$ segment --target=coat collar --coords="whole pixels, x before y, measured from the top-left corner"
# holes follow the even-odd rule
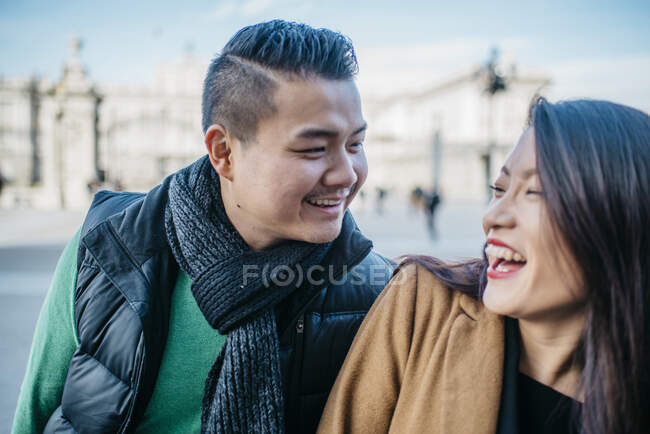
[[[517,321],[513,318],[505,317],[505,344],[504,365],[502,387],[497,434],[517,434],[519,431],[519,424],[518,417],[519,413],[518,402],[518,385],[519,363],[520,351]]]
[[[504,342],[503,355],[503,369],[500,373],[501,391],[498,415],[498,420],[495,433],[500,434],[517,434],[519,430],[518,384],[520,349],[519,336],[517,320],[512,318],[499,316],[487,310],[481,302],[468,296],[462,296],[459,300],[459,307],[469,318],[480,323],[482,319],[490,317],[494,320],[503,321]],[[471,383],[465,387],[472,388]]]

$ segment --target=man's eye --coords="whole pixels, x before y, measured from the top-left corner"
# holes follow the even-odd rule
[[[325,147],[318,147],[316,148],[312,148],[301,150],[296,150],[296,152],[306,154],[311,154],[315,153],[324,152],[325,151]]]
[[[350,147],[357,149],[363,147],[363,142],[355,142],[350,145]]]

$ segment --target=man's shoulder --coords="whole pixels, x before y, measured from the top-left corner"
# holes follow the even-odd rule
[[[138,229],[142,229],[142,224],[148,225],[151,220],[164,220],[164,211],[167,201],[167,194],[172,175],[164,179],[162,183],[156,186],[146,193],[138,192],[117,192],[104,190],[96,193],[86,216],[82,230],[82,237],[98,225],[109,219],[117,220],[116,224],[124,224],[138,226]]]
[[[146,195],[145,193],[125,192],[116,192],[103,190],[96,193],[90,206],[87,214],[84,220],[83,227],[81,233],[82,237],[98,225],[112,216],[120,213],[137,201],[142,200]]]
[[[370,307],[389,281],[393,271],[393,265],[391,261],[371,249],[355,266],[346,267],[344,276],[337,277],[336,270],[328,270],[330,281],[325,292],[321,292],[320,310],[324,312],[352,312],[365,313]]]
[[[165,227],[165,210],[168,199],[168,181],[166,180],[161,184],[155,187],[147,193],[118,192],[102,191],[96,194],[82,227],[80,248],[87,248],[97,252],[103,252],[110,247],[120,246],[115,252],[125,252],[140,265],[162,250],[168,248]]]
[[[350,269],[350,273],[351,279],[348,279],[348,283],[352,283],[357,291],[365,289],[373,294],[373,296],[377,296],[384,288],[390,279],[396,264],[389,259],[378,253],[373,248],[359,263]]]
[[[384,268],[388,270],[392,273],[395,268],[397,263],[379,253],[372,249],[362,260],[357,266],[363,265],[368,266],[372,265],[377,267]]]

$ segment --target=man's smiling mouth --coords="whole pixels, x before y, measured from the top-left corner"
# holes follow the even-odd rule
[[[334,194],[322,195],[315,195],[304,200],[311,205],[323,208],[336,207],[342,204],[354,190],[354,185],[353,187],[344,189]]]
[[[310,204],[315,206],[324,207],[329,207],[336,206],[342,203],[344,199],[307,199],[306,201]]]

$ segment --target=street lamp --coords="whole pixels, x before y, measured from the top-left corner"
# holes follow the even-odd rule
[[[487,120],[488,138],[488,145],[486,151],[482,156],[485,169],[485,182],[488,200],[491,196],[490,189],[486,187],[492,182],[493,176],[491,168],[494,151],[496,147],[494,129],[494,122],[493,115],[494,109],[493,102],[493,98],[497,93],[506,91],[509,88],[507,84],[508,80],[501,72],[498,67],[499,51],[497,48],[493,48],[490,56],[483,70],[485,81],[485,86],[484,90],[488,96],[488,116]]]

